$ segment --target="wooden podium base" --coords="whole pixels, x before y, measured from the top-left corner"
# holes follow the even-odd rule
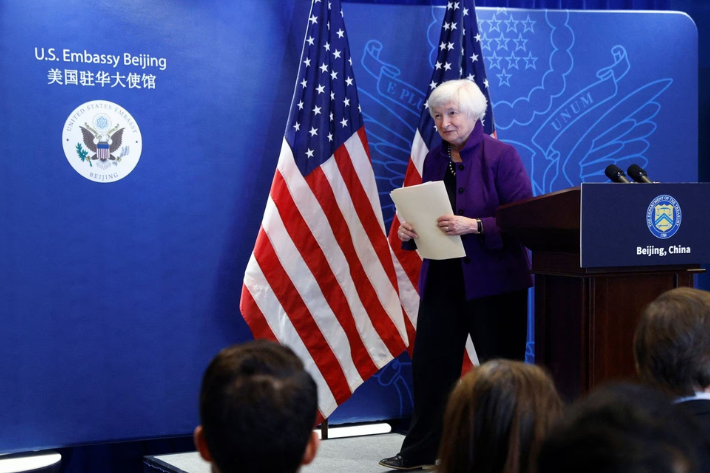
[[[533,272],[535,276],[535,360],[550,371],[563,398],[572,400],[608,380],[635,377],[635,364],[633,354],[633,339],[638,319],[646,305],[667,290],[678,287],[693,287],[693,275],[703,271],[699,265],[608,268],[579,268],[579,254],[538,252],[533,256]]]

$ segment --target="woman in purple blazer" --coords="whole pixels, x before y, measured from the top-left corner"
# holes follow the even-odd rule
[[[464,258],[437,261],[424,259],[419,280],[420,303],[413,357],[414,409],[411,426],[399,454],[381,461],[382,466],[403,470],[434,468],[440,440],[443,411],[449,393],[460,376],[467,335],[471,337],[480,362],[495,358],[523,360],[526,346],[527,311],[527,289],[533,285],[528,252],[517,240],[500,232],[495,220],[495,210],[501,205],[532,197],[531,183],[518,154],[514,148],[485,134],[481,121],[487,106],[486,100],[477,85],[468,79],[444,82],[432,92],[427,103],[443,143],[428,152],[423,167],[423,182],[443,180],[455,215],[442,215],[436,223],[444,234],[461,236],[466,253]],[[404,249],[416,250],[416,229],[403,221],[398,234]]]

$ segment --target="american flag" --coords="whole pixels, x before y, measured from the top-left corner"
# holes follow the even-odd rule
[[[484,94],[489,104],[483,122],[485,132],[493,135],[495,130],[485,70],[474,0],[464,0],[460,2],[448,2],[442,24],[437,56],[427,93],[427,99],[432,91],[443,82],[456,79],[468,79],[474,81]],[[406,315],[405,320],[409,340],[414,340],[417,315],[419,304],[419,296],[416,289],[422,260],[416,252],[402,250],[400,241],[397,234],[401,222],[396,217],[392,223],[389,234],[389,240],[394,253],[402,305]],[[434,122],[425,106],[420,117],[418,128],[413,141],[411,154],[404,180],[404,186],[421,184],[423,164],[428,151],[440,143],[441,139],[436,130]],[[468,357],[464,362],[464,372],[478,362],[474,347],[469,337],[467,344]]]
[[[301,358],[318,385],[320,415],[325,419],[368,378],[406,349],[408,342],[397,287],[397,279],[391,251],[387,239],[360,109],[347,37],[339,0],[313,0],[295,90],[277,167],[256,243],[245,273],[240,309],[255,338],[273,339],[292,348]]]

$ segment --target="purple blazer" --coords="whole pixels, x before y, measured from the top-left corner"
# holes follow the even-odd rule
[[[484,230],[483,235],[469,234],[461,236],[467,257],[461,259],[466,295],[470,299],[530,288],[533,283],[528,252],[519,241],[508,235],[502,234],[496,224],[495,211],[501,205],[532,197],[531,182],[516,150],[512,147],[485,134],[479,120],[460,153],[463,162],[456,164],[456,214],[481,219]],[[449,161],[447,145],[434,147],[426,156],[423,167],[423,182],[443,180]],[[419,279],[419,294],[424,297],[430,261],[424,258]],[[402,244],[403,249],[414,250],[416,246],[413,240]]]

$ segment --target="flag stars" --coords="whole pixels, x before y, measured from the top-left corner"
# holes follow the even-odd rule
[[[331,91],[330,94],[330,98],[331,100],[335,100],[335,92]]]
[[[309,19],[309,20],[311,23],[312,24],[316,24],[318,19],[317,18],[315,15],[312,15]]]
[[[457,28],[457,26],[455,22],[452,22],[451,25],[451,31],[456,30]]]
[[[453,7],[455,11],[456,10],[460,8],[460,4],[459,2],[455,2]]]
[[[327,42],[324,45],[324,49],[325,47],[326,51],[330,51],[330,46],[329,42]]]
[[[311,137],[316,136],[318,133],[316,128],[314,127],[312,127],[309,131]]]
[[[435,64],[435,69],[437,70],[441,69],[442,65],[441,63],[437,61]]]
[[[297,105],[297,107],[300,109],[298,110],[303,110],[304,104],[305,103],[301,100]]]
[[[321,113],[321,107],[315,106],[313,110],[312,110],[315,116]],[[303,106],[299,107],[302,108],[302,107]]]
[[[470,11],[466,8],[464,8],[463,11],[463,16],[468,16],[469,12]]]
[[[323,85],[319,85],[316,89],[318,93],[319,94],[324,93],[324,91],[325,87]]]
[[[447,42],[447,50],[451,50],[454,49],[454,43],[449,42],[448,44]]]
[[[333,141],[333,137],[332,133],[328,133],[327,137],[328,137],[329,142],[332,142]]]
[[[301,83],[302,87],[305,88],[307,87],[307,81],[305,78]]]
[[[473,61],[471,62],[477,62],[478,60],[478,55],[474,53],[473,53],[471,57],[470,55],[470,59]]]
[[[294,128],[296,132],[300,131],[300,124],[297,122],[296,122],[293,127]]]
[[[333,80],[337,79],[337,73],[336,71],[332,71],[330,75],[331,75],[331,79]]]
[[[452,2],[448,2],[447,5],[447,10],[449,10],[453,8],[453,4]]]
[[[306,39],[306,42],[311,46],[315,45],[314,44],[314,38],[310,36]]]
[[[328,72],[328,68],[327,64],[323,63],[320,67],[321,71],[324,73]]]
[[[310,65],[310,60],[311,59],[307,58],[302,62],[307,66],[305,67],[309,67]]]
[[[337,34],[339,38],[343,38],[344,36],[344,31],[341,29],[340,29],[335,33]]]
[[[343,102],[345,107],[348,107],[350,104],[350,100],[349,98],[345,98]]]
[[[444,64],[444,70],[448,71],[451,70],[451,64],[447,62],[447,63]]]
[[[450,31],[450,24],[447,22],[446,21],[443,25],[443,28],[448,31],[449,29]]]
[[[346,127],[348,123],[348,120],[346,119],[344,119],[339,123],[343,126],[341,127]]]
[[[308,149],[306,153],[306,154],[308,158],[313,158],[314,156],[314,151],[310,149]]]
[[[436,88],[437,87],[437,83],[434,81],[432,81],[429,86],[432,90]]]
[[[330,112],[329,117],[329,119],[331,122],[334,121],[334,117],[333,112]]]
[[[341,57],[341,53],[340,51],[336,49],[333,53],[333,55],[335,59],[339,59]]]
[[[475,82],[475,76],[473,74],[469,74],[467,77],[467,79],[473,82]]]
[[[353,78],[349,77],[345,80],[347,86],[352,86],[353,84]]]
[[[439,46],[440,50],[444,51],[443,50],[446,48],[446,43],[444,42],[442,42]]]

